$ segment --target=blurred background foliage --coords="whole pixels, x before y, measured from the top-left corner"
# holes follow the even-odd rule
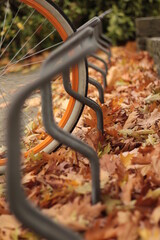
[[[2,40],[2,48],[0,47],[0,55],[9,44],[8,50],[4,53],[6,57],[12,58],[17,52],[22,46],[22,48],[18,56],[23,56],[29,51],[30,54],[34,53],[35,50],[31,51],[32,47],[37,45],[36,51],[43,49],[48,48],[52,46],[53,38],[57,38],[56,39],[55,43],[60,41],[59,35],[54,30],[54,34],[50,34],[54,29],[52,25],[49,21],[45,21],[45,18],[35,11],[30,7],[28,7],[22,3],[18,0],[10,0],[8,1],[4,0],[0,0],[0,40]],[[47,38],[44,42],[40,40]],[[37,44],[41,41],[40,45]]]
[[[59,4],[66,14],[74,24],[77,28],[89,19],[97,15],[97,16],[107,9],[112,8],[112,13],[107,16],[104,20],[104,31],[108,37],[110,37],[114,45],[115,44],[122,44],[129,40],[134,40],[136,36],[135,31],[135,18],[139,17],[154,16],[160,16],[160,0],[135,0],[137,1],[129,0],[109,0],[103,1],[105,0],[86,0],[88,1],[80,0],[60,0],[56,2]]]
[[[73,24],[77,28],[87,21],[89,19],[100,14],[104,11],[111,8],[112,12],[107,16],[105,18],[103,22],[104,30],[105,34],[112,39],[113,44],[123,44],[129,40],[134,40],[136,35],[135,32],[135,17],[156,16],[160,15],[160,0],[135,0],[137,1],[129,0],[96,0],[98,1],[92,0],[54,0],[57,5],[61,7],[64,12],[68,17]],[[22,45],[27,39],[30,34],[30,30],[34,31],[35,24],[41,24],[42,20],[40,15],[33,17],[32,20],[27,23],[27,26],[23,27],[23,24],[25,20],[30,13],[31,12],[22,8],[20,16],[16,18],[16,23],[14,28],[9,32],[7,36],[7,40],[10,41],[14,36],[17,29],[21,29],[21,38],[17,38],[15,45],[12,46],[12,51],[10,51],[10,55],[16,52],[16,48]],[[6,0],[0,0],[0,28],[3,29],[3,24],[6,6],[8,4],[8,12],[4,32],[1,31],[1,36],[2,38],[4,33],[10,28],[10,23],[12,19],[15,15],[17,11],[19,4],[19,0],[9,0],[9,4]],[[42,32],[42,29],[39,34],[47,35],[47,30],[49,33],[50,27],[48,23]],[[52,35],[44,44],[49,46],[51,39]],[[38,31],[33,41],[38,41]]]

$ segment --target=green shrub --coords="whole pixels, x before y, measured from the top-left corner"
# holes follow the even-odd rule
[[[57,2],[69,18],[75,25],[77,28],[81,25],[86,21],[94,16],[98,15],[107,9],[112,8],[112,12],[104,20],[104,32],[106,32],[106,35],[111,38],[114,44],[120,44],[124,43],[129,40],[135,40],[135,18],[139,17],[152,16],[156,16],[160,15],[160,0],[135,0],[137,1],[129,0],[112,0],[108,1],[100,0],[95,1],[91,0],[85,1],[76,0],[78,1],[72,0],[64,0],[58,1]]]
[[[121,0],[117,1],[114,1],[113,5],[112,6],[112,12],[109,17],[109,22],[107,27],[106,28],[107,34],[112,40],[114,44],[119,44],[124,43],[129,40],[134,40],[136,36],[135,30],[135,19],[138,17],[152,16],[156,16],[160,15],[160,0],[147,0],[149,1],[143,0],[138,0],[134,1],[130,0]]]

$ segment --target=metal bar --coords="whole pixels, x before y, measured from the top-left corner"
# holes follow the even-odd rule
[[[96,87],[99,93],[99,99],[101,103],[104,103],[104,94],[103,89],[100,83],[98,82],[94,79],[90,77],[89,76],[88,82]]]
[[[107,50],[110,57],[111,57],[111,45],[105,40],[104,39],[104,38],[100,36],[99,41],[98,42]],[[106,39],[107,39],[107,38],[106,37]]]
[[[103,13],[98,16],[101,21],[100,32],[100,37],[102,40],[104,45],[104,43],[105,43],[109,45],[110,47],[112,44],[111,40],[107,37],[106,37],[104,33],[103,35],[103,26],[102,22],[105,16],[111,13],[112,11],[112,9],[109,9],[103,12]]]
[[[98,16],[102,21],[104,17],[112,12],[112,9],[109,9],[103,12],[103,13]]]
[[[91,19],[80,27],[80,28],[77,29],[77,31],[80,31],[84,29],[89,26],[90,27],[95,28],[96,30],[97,40],[100,45],[101,45],[101,43],[103,40],[101,39],[99,38],[101,38],[102,30],[102,23],[100,19],[98,18],[100,17],[94,17]],[[108,41],[106,44],[107,49],[109,48]],[[101,42],[99,41],[101,40]]]
[[[104,43],[109,44],[110,47],[112,44],[111,40],[104,35],[103,32],[103,26],[102,21],[106,15],[110,14],[112,11],[112,9],[109,9],[103,12],[103,13],[98,16],[101,21],[100,32],[100,37],[103,41],[103,43],[106,42]]]
[[[108,50],[110,49],[110,45],[107,41],[103,40],[104,39],[100,36],[99,42]]]
[[[100,43],[100,41],[98,41],[98,46],[100,50],[104,52],[107,56],[108,57],[109,65],[111,62],[111,54],[109,50],[110,49],[107,49],[101,45],[103,44]]]
[[[73,65],[88,54],[91,54],[97,48],[96,41],[93,28],[87,28],[75,35],[54,51],[43,65],[40,78],[36,81],[31,84],[27,85],[23,90],[15,95],[11,103],[10,108],[8,115],[7,141],[8,147],[7,175],[7,190],[9,203],[11,210],[22,223],[27,227],[39,234],[46,239],[51,240],[55,239],[56,240],[81,240],[81,237],[75,233],[56,223],[44,215],[28,201],[24,192],[21,182],[21,165],[20,161],[21,157],[20,148],[20,117],[21,109],[25,100],[31,93],[33,91],[40,87],[42,89],[45,84],[49,83],[52,78],[69,66]],[[97,194],[99,197],[99,164],[96,156],[93,150],[89,148],[89,152],[90,158],[94,157],[94,161],[98,170],[96,174],[93,164],[91,164],[92,176],[95,175],[97,180],[94,187],[92,198],[93,201],[98,201]],[[52,65],[47,63],[52,62]],[[83,44],[79,44],[80,41]],[[72,57],[68,57],[72,55]]]
[[[67,69],[63,70],[63,84],[66,92],[71,96],[80,102],[88,106],[94,110],[97,116],[97,127],[103,134],[103,114],[102,110],[98,104],[94,101],[93,100],[88,98],[89,97],[85,97],[76,92],[72,90],[70,82],[69,71],[70,70]]]
[[[101,30],[102,32],[102,23],[99,17],[94,17],[87,22],[77,29],[77,31],[80,31],[84,29],[89,26],[90,27],[94,28],[96,32],[98,44],[98,46],[107,56],[109,60],[109,64],[110,62],[110,53],[108,49],[109,48],[105,49],[102,44],[103,39],[100,38],[102,33]]]
[[[98,157],[96,153],[92,148],[75,137],[64,131],[57,126],[54,120],[53,113],[52,108],[53,110],[52,101],[52,94],[51,85],[47,83],[46,85],[41,88],[42,98],[42,107],[43,119],[45,127],[48,133],[55,139],[62,143],[87,157],[89,161],[91,166],[92,182],[92,202],[93,204],[97,203],[100,199],[100,186],[99,165],[99,161]]]
[[[112,46],[112,44],[111,40],[107,37],[106,38],[105,34],[101,34],[101,39],[107,43],[111,46]]]
[[[106,88],[107,84],[106,77],[106,73],[100,68],[95,65],[95,64],[88,62],[88,67],[92,68],[101,73],[103,79],[103,83],[104,89]]]
[[[99,18],[97,17],[93,17],[93,18],[89,20],[77,29],[77,31],[80,31],[86,28],[86,27],[90,27],[94,28],[101,22]],[[98,32],[99,34],[99,31]]]
[[[106,42],[106,43],[110,45],[112,44],[110,39],[108,38],[103,34],[102,21],[99,17],[94,17],[88,21],[76,30],[79,31],[80,31],[87,27],[93,27],[93,28],[97,26],[98,24],[98,33],[100,38],[102,38],[102,40]]]
[[[96,54],[91,54],[90,56],[102,62],[103,62],[105,68],[106,76],[108,72],[108,68],[107,64],[104,59],[103,59]]]

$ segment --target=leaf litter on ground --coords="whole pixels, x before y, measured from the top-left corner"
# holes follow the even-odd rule
[[[99,157],[101,182],[101,202],[94,205],[91,204],[91,172],[89,162],[87,158],[65,146],[60,147],[57,151],[51,154],[42,153],[37,156],[31,155],[23,161],[22,167],[23,177],[22,181],[24,188],[29,200],[42,209],[42,212],[54,220],[82,234],[85,240],[160,240],[160,179],[159,175],[160,171],[160,106],[159,104],[160,80],[157,76],[152,59],[147,52],[136,52],[134,44],[130,43],[124,47],[112,47],[112,58],[107,79],[108,79],[108,86],[105,90],[105,104],[100,104],[97,91],[93,86],[89,86],[88,96],[95,100],[99,103],[103,112],[104,124],[104,132],[103,136],[96,128],[97,121],[95,113],[86,106],[81,118],[73,133],[79,138],[91,146],[97,153]],[[0,239],[41,239],[41,238],[23,227],[10,213],[6,199],[5,188],[5,177],[0,175],[0,218],[3,222],[0,227]],[[101,76],[95,71],[90,69],[89,74],[102,83]],[[89,59],[94,63],[102,66],[94,59]],[[107,61],[106,57],[100,52],[99,54]],[[37,130],[40,126],[35,126],[35,134]]]

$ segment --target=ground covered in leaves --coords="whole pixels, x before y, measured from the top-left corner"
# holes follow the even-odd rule
[[[151,57],[145,52],[139,52],[138,54],[130,44],[125,47],[117,47],[112,49],[113,54],[111,64],[107,78],[108,80],[108,86],[105,91],[105,104],[100,104],[103,111],[104,121],[104,132],[103,137],[96,127],[96,114],[86,106],[83,115],[79,123],[74,131],[75,135],[93,147],[99,156],[101,185],[101,201],[95,205],[91,205],[91,176],[90,167],[88,159],[76,152],[64,146],[55,152],[49,155],[45,153],[40,154],[36,157],[32,155],[23,162],[23,184],[29,200],[42,209],[42,212],[51,218],[73,230],[79,232],[87,240],[160,240],[160,234],[160,123],[160,79],[158,79]],[[0,176],[0,239],[4,240],[13,239],[32,239],[36,240],[41,238],[22,226],[11,214],[6,201],[5,188],[5,176]],[[98,96],[97,91],[93,86],[89,86],[89,96],[98,102]],[[101,76],[92,70],[88,70],[92,76],[100,81]]]

